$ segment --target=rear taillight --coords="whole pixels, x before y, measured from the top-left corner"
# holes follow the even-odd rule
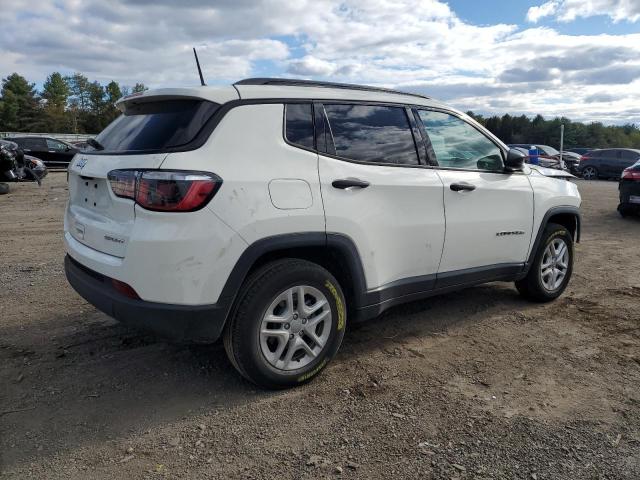
[[[143,208],[156,211],[179,212],[195,211],[205,206],[218,190],[223,181],[218,176],[205,172],[176,171],[162,170],[114,170],[108,173],[108,177],[112,190],[116,196],[132,199]]]
[[[585,155],[584,155],[580,157],[580,162],[585,161],[589,159],[589,157]]]
[[[622,173],[622,177],[620,178],[627,180],[640,181],[640,170],[625,169]]]

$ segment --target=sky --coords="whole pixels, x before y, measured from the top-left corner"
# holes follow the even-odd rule
[[[610,124],[640,123],[640,0],[263,0],[41,0],[36,10],[23,0],[0,0],[0,74],[3,78],[16,71],[40,87],[50,72],[80,72],[105,84],[112,79],[129,86],[142,81],[149,87],[184,86],[199,84],[191,49],[196,46],[207,84],[223,84],[254,76],[289,77],[377,85],[426,94],[463,110],[492,114],[563,116],[580,121],[600,121]]]

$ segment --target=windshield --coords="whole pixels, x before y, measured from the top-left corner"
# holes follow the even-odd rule
[[[208,101],[189,99],[183,100],[166,100],[127,105],[124,114],[117,118],[94,139],[104,147],[103,152],[160,151],[183,146],[192,141],[215,112],[219,105]],[[94,146],[89,146],[87,150],[92,151],[96,150]]]
[[[543,151],[546,155],[554,156],[555,155],[559,155],[559,151],[555,149],[552,147],[545,145],[541,145],[543,146],[538,146],[539,149]]]

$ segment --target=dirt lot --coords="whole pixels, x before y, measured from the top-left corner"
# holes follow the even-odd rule
[[[380,318],[348,332],[338,358],[313,383],[296,390],[272,393],[260,391],[239,378],[227,361],[222,346],[177,346],[124,328],[85,303],[66,283],[63,270],[62,215],[67,194],[64,173],[47,176],[42,188],[29,184],[13,185],[13,192],[0,198],[0,478],[399,478],[640,479],[640,219],[621,219],[616,212],[616,182],[579,182],[583,198],[583,241],[578,247],[574,277],[566,293],[553,304],[534,305],[520,299],[511,284],[494,283],[398,308]]]

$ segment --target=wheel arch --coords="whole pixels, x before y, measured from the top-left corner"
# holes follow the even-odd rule
[[[565,227],[570,233],[574,242],[579,244],[581,233],[581,216],[578,207],[572,206],[560,206],[549,209],[544,216],[539,226],[535,240],[530,251],[528,259],[525,266],[524,273],[526,275],[534,259],[542,238],[544,231],[549,223],[559,224]]]
[[[264,238],[253,243],[244,251],[236,263],[223,288],[220,298],[227,306],[227,321],[230,312],[236,300],[237,294],[245,280],[252,272],[269,262],[284,258],[298,258],[310,261],[321,266],[330,272],[339,283],[344,293],[349,314],[364,304],[365,299],[366,287],[364,272],[359,254],[354,243],[349,237],[339,234],[319,232],[305,232],[307,233],[284,234]]]

